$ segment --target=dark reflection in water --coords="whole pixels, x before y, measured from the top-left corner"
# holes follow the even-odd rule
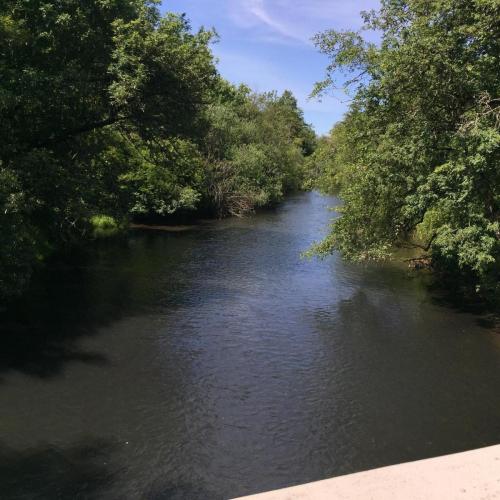
[[[324,232],[336,200],[311,193],[290,198],[280,209],[246,219],[207,223],[184,233],[132,233],[128,239],[100,246],[70,266],[51,269],[23,301],[2,317],[0,347],[0,499],[220,499],[296,484],[385,465],[459,451],[500,442],[500,338],[485,319],[438,305],[419,279],[410,279],[404,270],[389,266],[362,266],[343,263],[336,255],[324,261],[302,261],[299,254]]]

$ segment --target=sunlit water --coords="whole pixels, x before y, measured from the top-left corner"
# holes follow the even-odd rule
[[[336,200],[313,193],[294,196],[276,210],[243,219],[209,222],[182,233],[134,232],[125,240],[100,245],[73,264],[52,269],[10,316],[3,318],[0,355],[0,499],[221,499],[316,480],[393,463],[434,456],[500,442],[500,339],[482,318],[445,307],[426,289],[421,280],[394,266],[364,266],[343,263],[337,255],[323,261],[301,259],[300,254],[325,233]]]

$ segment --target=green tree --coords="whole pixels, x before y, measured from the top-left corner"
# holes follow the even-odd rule
[[[93,235],[92,225],[101,215],[121,219],[131,211],[167,212],[178,206],[192,206],[199,196],[187,183],[186,178],[196,168],[180,173],[186,163],[179,160],[183,153],[197,157],[188,141],[201,141],[204,131],[204,110],[214,90],[217,76],[209,44],[214,33],[203,31],[192,33],[186,17],[169,14],[161,16],[155,2],[139,0],[93,0],[89,1],[5,0],[0,7],[0,113],[0,167],[4,176],[12,181],[3,186],[2,202],[10,207],[13,199],[19,200],[15,212],[9,207],[9,227],[21,228],[19,239],[23,246],[35,246],[35,251],[23,252],[18,259],[24,269],[29,269],[43,254]],[[30,273],[9,272],[10,266],[1,270],[5,282],[16,281],[16,277]],[[8,249],[14,234],[9,232],[2,250]]]
[[[34,266],[46,256],[87,239],[111,235],[126,227],[131,218],[167,217],[178,212],[208,211],[218,215],[243,215],[257,207],[275,203],[302,184],[304,157],[312,152],[316,139],[291,93],[254,94],[246,86],[235,87],[218,76],[210,46],[215,32],[202,30],[193,33],[186,17],[172,14],[161,15],[156,0],[6,0],[0,4],[0,176],[0,221],[3,229],[0,238],[0,296],[20,292],[28,282]]]
[[[236,88],[228,86],[227,82],[222,82],[223,90],[221,97],[208,108],[208,120],[210,124],[203,148],[207,163],[206,192],[207,203],[219,215],[242,215],[259,207],[268,205],[281,201],[285,194],[301,186],[304,173],[304,158],[315,146],[315,135],[306,123],[293,95],[288,91],[281,96],[274,93],[254,94],[248,87],[242,86]]]
[[[331,60],[325,80],[316,85],[314,92],[317,96],[335,85],[337,72],[342,69],[349,74],[348,81],[354,95],[353,103],[343,124],[348,152],[335,153],[334,169],[342,168],[342,196],[345,202],[340,219],[333,224],[331,235],[318,248],[324,252],[339,248],[346,256],[356,259],[388,257],[394,247],[404,245],[418,248],[427,254],[436,269],[461,277],[482,292],[498,292],[500,245],[499,121],[500,27],[500,4],[495,0],[434,0],[427,2],[412,0],[383,0],[379,12],[364,13],[365,29],[375,29],[381,34],[381,43],[376,45],[365,42],[362,32],[342,32],[330,31],[316,36],[316,44]]]

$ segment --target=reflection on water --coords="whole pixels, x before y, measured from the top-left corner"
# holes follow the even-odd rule
[[[388,266],[363,266],[343,263],[336,255],[323,261],[303,261],[299,254],[324,232],[331,214],[326,208],[338,201],[311,193],[292,197],[278,209],[246,219],[208,223],[180,233],[134,231],[127,239],[102,245],[68,265],[53,269],[2,320],[0,359],[0,498],[12,499],[98,498],[113,499],[219,499],[281,487],[394,463],[443,454],[500,442],[500,339],[482,319],[438,304],[418,279],[410,279],[403,270]]]

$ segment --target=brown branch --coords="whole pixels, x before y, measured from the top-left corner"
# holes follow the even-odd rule
[[[428,252],[429,251],[432,244],[437,236],[437,233],[434,233],[429,241],[426,245],[423,245],[409,241],[405,242],[405,245],[409,248],[418,248],[426,252]]]

